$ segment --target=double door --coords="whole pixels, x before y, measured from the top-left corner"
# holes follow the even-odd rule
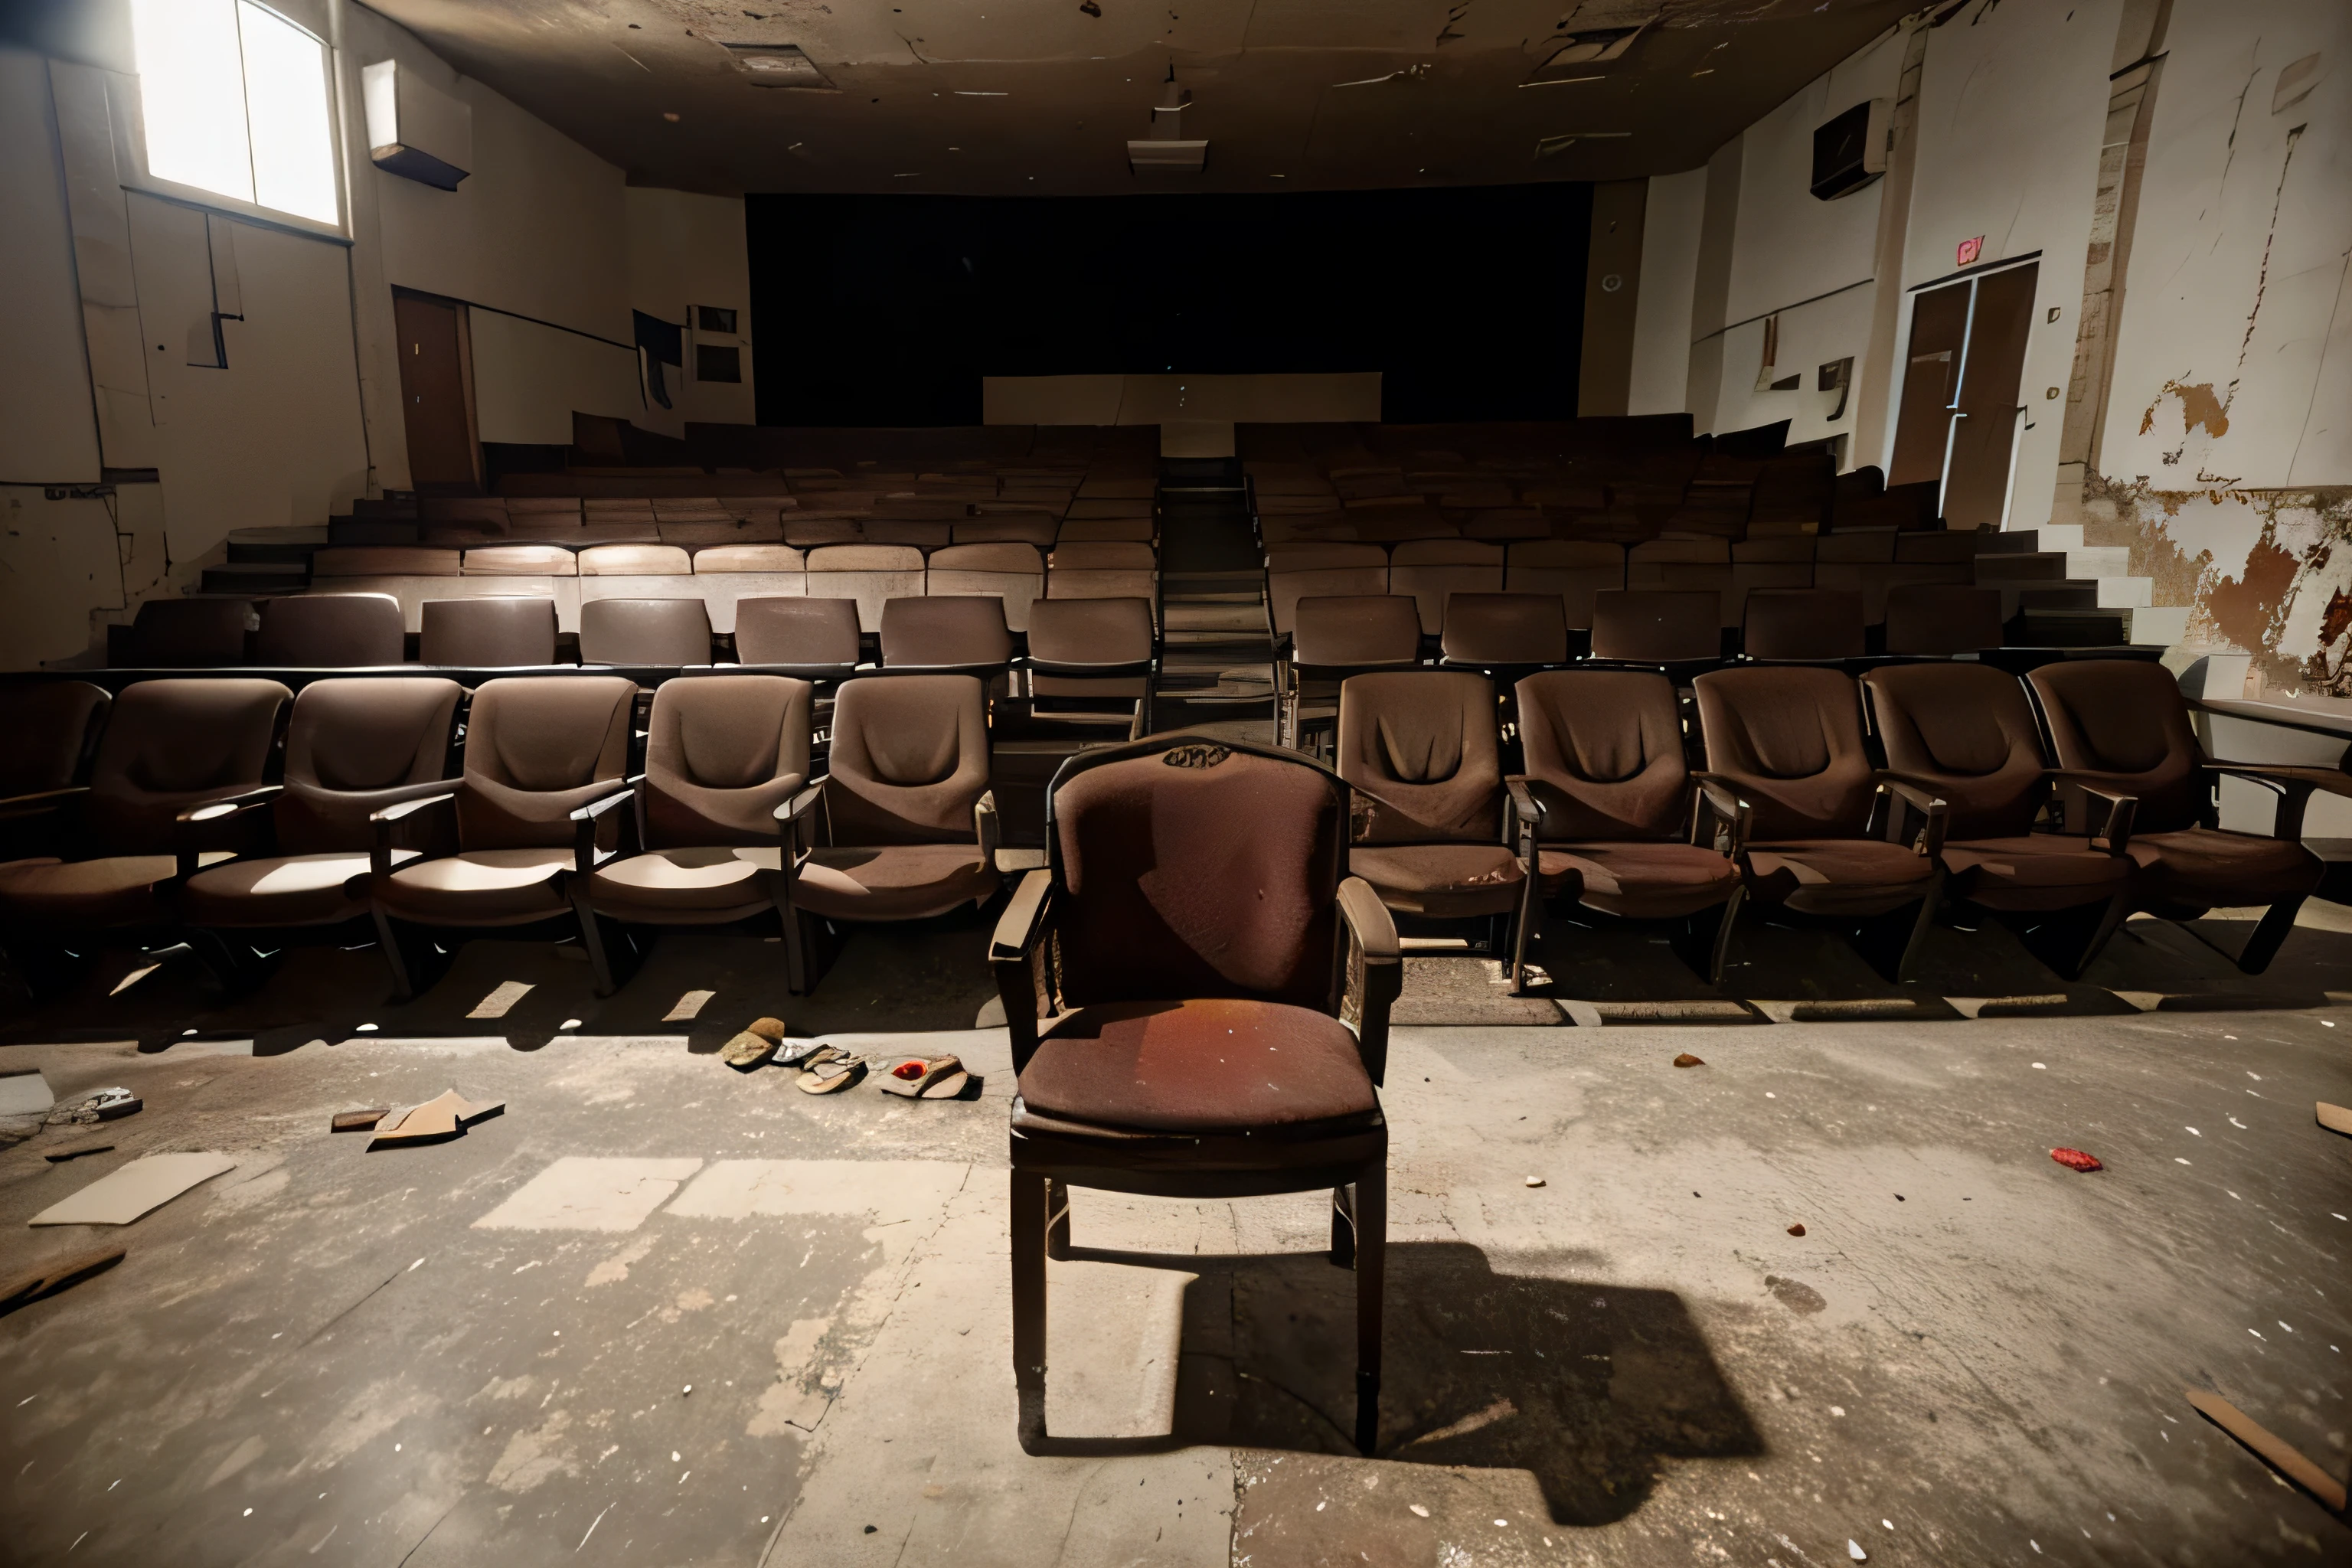
[[[1930,480],[1941,483],[1942,513],[1950,529],[2000,528],[2005,519],[2015,446],[2023,421],[2019,387],[2034,306],[2038,261],[1957,280],[1921,292],[1916,299],[1888,486]]]

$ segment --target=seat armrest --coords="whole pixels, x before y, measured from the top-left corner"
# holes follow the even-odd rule
[[[2315,790],[2344,796],[2352,796],[2352,776],[2338,768],[2287,764],[2263,764],[2215,762],[2207,764],[2211,771],[2271,789],[2277,799],[2273,837],[2300,841],[2309,797]]]
[[[1916,810],[1924,819],[1924,828],[1914,842],[1916,852],[1930,858],[1940,853],[1948,822],[1949,804],[1935,792],[1933,785],[1893,773],[1882,772],[1876,775],[1875,784],[1880,791]],[[1890,827],[1901,819],[1898,814],[1891,813]]]
[[[1530,827],[1538,825],[1545,814],[1544,806],[1532,794],[1529,779],[1524,775],[1512,775],[1505,778],[1505,784],[1517,821]]]
[[[2079,781],[2074,785],[2084,799],[2085,817],[2081,828],[2092,847],[2112,855],[2122,855],[2127,847],[2136,816],[2138,797]]]
[[[622,805],[634,802],[646,776],[641,774],[624,782],[622,787],[568,814],[574,827],[574,874],[583,878],[591,874],[601,861],[619,853],[619,849],[600,852],[595,844],[602,818]]]
[[[823,799],[826,782],[826,776],[818,776],[774,809],[773,815],[780,835],[795,856],[801,845],[800,827]],[[793,863],[793,856],[787,856],[783,868],[790,871]]]
[[[1391,1008],[1402,988],[1402,951],[1392,917],[1367,880],[1350,876],[1342,881],[1338,891],[1338,906],[1349,935],[1342,1017],[1352,1016],[1357,1027],[1359,1048],[1370,1079],[1377,1087],[1384,1081]]]
[[[175,876],[183,881],[197,873],[205,852],[228,850],[235,854],[245,853],[264,842],[256,830],[265,826],[252,817],[251,813],[270,804],[282,793],[283,785],[265,785],[191,806],[178,813],[173,823],[173,844],[177,863]]]
[[[283,790],[282,784],[260,786],[234,795],[222,797],[190,807],[179,813],[175,818],[176,826],[215,822],[273,801]]]
[[[975,837],[984,864],[993,868],[997,848],[1001,842],[1001,823],[993,794],[992,790],[983,792],[974,805],[974,820]]]
[[[1690,775],[1696,788],[1694,808],[1693,843],[1709,843],[1735,859],[1744,854],[1752,821],[1753,805],[1739,795],[1736,781],[1713,773],[1698,772]],[[1721,833],[1708,831],[1702,837],[1701,827],[1710,814],[1727,833],[1727,843]]]
[[[1045,970],[1041,962],[1053,912],[1053,878],[1049,869],[1030,870],[1022,878],[996,926],[989,955],[1012,1044],[1014,1072],[1018,1074],[1037,1047],[1037,1020],[1045,1008]]]
[[[404,836],[433,825],[445,817],[454,828],[457,792],[449,791],[401,802],[371,814],[371,879],[381,881],[391,874],[393,849],[407,847],[400,842]]]
[[[88,785],[77,785],[0,798],[0,819],[34,816],[58,809],[69,800],[89,794]]]

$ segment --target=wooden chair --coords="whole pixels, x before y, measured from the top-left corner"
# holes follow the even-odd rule
[[[1369,1455],[1377,1436],[1388,1133],[1376,1091],[1384,1073],[1389,1013],[1402,976],[1394,925],[1370,885],[1348,875],[1348,790],[1335,776],[1290,752],[1169,735],[1089,752],[1064,764],[1047,797],[1048,868],[1027,874],[1001,921],[990,952],[1010,1029],[1018,1085],[1011,1118],[1013,1295],[1020,1441],[1032,1453],[1045,1444],[1046,1258],[1068,1255],[1070,1186],[1206,1200],[1333,1189],[1332,1261],[1358,1271],[1357,1446]]]

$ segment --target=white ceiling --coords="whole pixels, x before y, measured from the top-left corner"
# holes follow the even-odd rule
[[[726,194],[789,191],[1101,195],[1147,190],[1244,192],[1624,178],[1695,167],[1728,138],[1897,19],[1905,0],[371,0],[453,63],[627,171],[632,183]],[[1146,137],[1170,69],[1192,96],[1181,133],[1210,142],[1204,174],[1131,174],[1124,143]],[[793,72],[751,71],[744,45],[799,47],[830,87],[762,87]],[[1568,35],[1647,25],[1616,59],[1554,62]]]

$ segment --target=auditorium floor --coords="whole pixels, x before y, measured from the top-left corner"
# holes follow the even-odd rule
[[[1328,1221],[1318,1197],[1192,1205],[1077,1194],[1073,1260],[1052,1266],[1051,1422],[1066,1451],[1026,1457],[1014,1443],[1003,1176],[1009,1064],[1002,1029],[972,1028],[989,1000],[975,921],[853,944],[794,1026],[865,1035],[870,1050],[953,1048],[987,1079],[972,1102],[802,1096],[782,1069],[737,1075],[708,1053],[755,1009],[775,950],[751,937],[661,948],[613,1003],[593,1004],[583,965],[522,944],[480,943],[418,1005],[383,1009],[373,952],[299,954],[255,1001],[220,1009],[174,964],[106,999],[119,967],[70,1004],[9,1026],[0,1069],[40,1068],[58,1098],[120,1084],[146,1110],[97,1128],[47,1129],[0,1152],[0,1273],[106,1240],[130,1249],[115,1269],[0,1319],[0,1560],[120,1563],[1207,1564],[1757,1564],[2343,1562],[2352,1532],[2194,1414],[2182,1388],[2214,1387],[2339,1477],[2347,1466],[2352,1143],[2314,1125],[2313,1101],[2352,1102],[2352,920],[2317,905],[2268,977],[2241,978],[2180,931],[2141,921],[2083,987],[2033,981],[1989,933],[1938,932],[1937,969],[1906,999],[1819,936],[1767,931],[1749,954],[1752,995],[1727,999],[1653,965],[1661,949],[1611,932],[1561,960],[1560,999],[1510,1000],[1472,958],[1417,961],[1384,1096],[1394,1136],[1381,1455],[1349,1453],[1352,1278],[1321,1258]],[[33,1214],[138,1153],[217,1150],[236,1168],[119,1231],[25,1228]],[[327,1129],[334,1110],[415,1102],[450,1088],[507,1107],[453,1142],[374,1152]],[[500,1018],[467,1017],[505,982],[531,986]],[[95,1140],[119,1149],[52,1166],[43,1152]],[[716,992],[691,1024],[662,1018],[691,989]],[[2062,1144],[2106,1162],[2086,1176],[2049,1159]]]

